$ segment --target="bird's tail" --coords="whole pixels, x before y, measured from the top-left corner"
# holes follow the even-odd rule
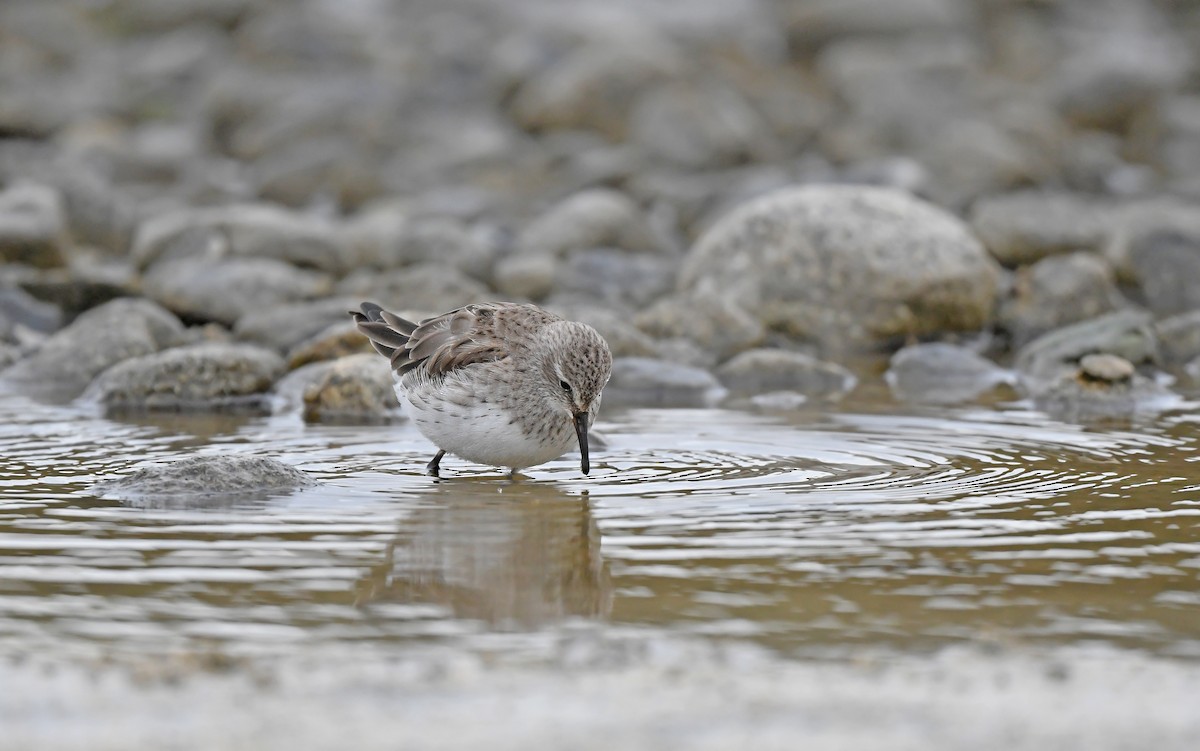
[[[401,352],[408,343],[410,336],[418,325],[388,311],[373,302],[363,302],[358,310],[350,312],[360,332],[367,336],[373,346],[378,352],[391,360],[399,349]]]

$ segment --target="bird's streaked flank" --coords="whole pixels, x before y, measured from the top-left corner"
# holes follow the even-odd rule
[[[391,361],[396,393],[421,433],[440,449],[427,466],[428,473],[438,476],[441,458],[448,453],[473,462],[508,468],[512,473],[553,460],[578,445],[584,475],[590,471],[587,434],[599,408],[602,390],[610,377],[612,358],[606,342],[592,326],[564,319],[534,305],[509,303],[475,303],[414,324],[367,301],[351,313],[359,329],[368,337],[376,350]]]

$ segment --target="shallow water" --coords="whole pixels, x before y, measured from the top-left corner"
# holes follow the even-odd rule
[[[296,418],[177,416],[108,419],[74,406],[50,406],[7,394],[0,401],[0,657],[35,653],[73,659],[205,649],[233,655],[295,655],[332,646],[394,653],[449,647],[474,653],[537,653],[566,633],[641,634],[749,642],[787,656],[846,656],[865,649],[917,652],[958,644],[1079,645],[1098,641],[1168,657],[1200,657],[1200,472],[1195,415],[1179,413],[1138,425],[1090,429],[1057,422],[1016,405],[915,411],[878,400],[851,402],[836,410],[771,415],[729,410],[636,410],[604,413],[598,428],[608,443],[585,478],[571,456],[534,470],[515,483],[490,470],[446,458],[440,482],[421,474],[431,448],[411,426],[305,426]],[[125,503],[93,497],[90,485],[143,464],[207,452],[248,452],[294,463],[321,481],[320,487],[284,496],[215,501]]]

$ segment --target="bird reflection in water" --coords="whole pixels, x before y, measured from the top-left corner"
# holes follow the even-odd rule
[[[383,564],[373,568],[368,579],[360,583],[359,606],[381,603],[427,604],[444,606],[458,618],[480,620],[500,629],[525,629],[573,618],[605,618],[611,612],[611,579],[600,553],[600,536],[585,496],[569,495],[553,484],[512,482],[500,486],[472,479],[443,481],[430,486],[428,505],[405,518]]]

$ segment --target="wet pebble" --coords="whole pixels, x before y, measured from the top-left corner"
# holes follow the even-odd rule
[[[728,166],[744,160],[763,161],[780,149],[765,120],[736,88],[712,80],[700,82],[674,81],[647,91],[632,108],[629,139],[663,162],[695,168]]]
[[[98,496],[126,500],[146,498],[165,499],[204,496],[236,495],[243,497],[248,493],[271,491],[288,491],[315,485],[316,481],[300,470],[274,459],[264,457],[211,455],[191,457],[166,464],[145,467],[125,476],[98,483],[91,491]]]
[[[1080,359],[1078,377],[1087,381],[1094,381],[1113,384],[1130,382],[1136,372],[1133,364],[1124,358],[1110,354],[1089,354]]]
[[[0,262],[18,262],[40,267],[54,267],[64,263],[63,245],[65,241],[66,221],[61,195],[55,190],[45,185],[21,184],[0,191]]]
[[[583,128],[595,130],[618,138],[626,133],[630,102],[635,101],[639,93],[680,70],[684,64],[682,56],[666,36],[647,25],[639,24],[603,41],[573,45],[570,52],[531,71],[515,93],[512,102],[512,116],[524,128],[534,130]]]
[[[350,274],[336,285],[335,292],[340,295],[375,301],[387,308],[415,309],[429,311],[444,311],[474,302],[480,302],[490,297],[486,286],[454,267],[438,262],[416,264],[383,272],[363,268]]]
[[[529,223],[517,240],[518,252],[562,256],[573,250],[601,247],[614,247],[632,251],[654,252],[661,249],[660,243],[638,206],[627,195],[610,189],[589,189],[566,198]]]
[[[711,354],[714,360],[723,360],[761,343],[767,334],[764,325],[736,303],[718,296],[701,296],[673,295],[657,302],[634,316],[634,323],[642,332],[656,339],[687,339]]]
[[[1164,361],[1169,364],[1182,364],[1200,356],[1200,309],[1192,311],[1160,320],[1156,323],[1154,328],[1161,346]]]
[[[1200,232],[1189,234],[1169,230],[1147,234],[1137,239],[1130,245],[1130,258],[1133,272],[1138,280],[1147,306],[1158,315],[1172,315],[1200,308]]]
[[[1132,363],[1122,358],[1110,355],[1090,355],[1082,360],[1079,368],[1034,394],[1034,403],[1038,408],[1059,419],[1075,421],[1086,421],[1108,419],[1124,419],[1160,412],[1179,403],[1180,399],[1168,389],[1147,377],[1135,372]]]
[[[306,421],[326,421],[346,423],[372,423],[399,420],[402,416],[393,387],[392,373],[388,361],[376,353],[351,355],[334,360],[313,363],[299,368],[283,378],[275,388],[276,399],[273,409],[277,412],[299,412]]]
[[[209,232],[221,237],[227,254],[277,260],[300,266],[332,272],[342,272],[350,255],[343,246],[335,227],[326,221],[271,205],[250,204],[210,208],[189,208],[159,214],[143,222],[137,227],[132,246],[132,257],[142,267],[149,266],[176,244],[182,235]]]
[[[1122,282],[1134,284],[1140,283],[1133,261],[1135,249],[1139,249],[1144,253],[1152,248],[1155,242],[1154,238],[1193,238],[1200,237],[1200,213],[1195,202],[1172,197],[1158,197],[1149,199],[1131,201],[1113,208],[1109,220],[1109,231],[1102,250]]]
[[[845,2],[841,0],[813,0],[802,3],[791,3],[784,6],[785,17],[791,40],[802,48],[818,46],[843,37],[894,35],[918,33],[948,33],[963,27],[971,18],[970,6],[948,0],[895,0],[884,5],[867,2]]]
[[[1152,318],[1146,313],[1133,310],[1124,310],[1053,330],[1032,341],[1018,352],[1015,362],[1016,367],[1026,379],[1034,382],[1052,380],[1075,370],[1080,359],[1089,354],[1106,353],[1120,356],[1136,364],[1155,362],[1159,359],[1159,347],[1152,325]]]
[[[94,258],[82,256],[71,259],[68,266],[45,269],[26,267],[5,276],[38,298],[49,302],[61,308],[66,317],[71,318],[85,311],[117,298],[138,296],[141,292],[140,281],[133,266],[124,259]]]
[[[335,297],[318,300],[252,309],[239,318],[233,328],[233,333],[237,339],[262,345],[281,353],[288,352],[310,338],[318,336],[332,326],[349,321],[349,311],[357,308],[362,299],[357,297]]]
[[[19,287],[0,286],[0,340],[11,339],[16,328],[21,327],[38,333],[50,333],[56,330],[62,325],[63,313],[56,305],[38,299]]]
[[[552,292],[559,267],[559,260],[553,255],[546,253],[520,253],[509,256],[498,261],[494,270],[494,284],[497,290],[503,294],[518,299],[542,300]]]
[[[970,211],[971,227],[987,249],[1000,263],[1010,266],[1032,263],[1051,255],[1074,251],[1099,249],[1105,237],[1106,228],[1104,210],[1089,199],[1075,194],[1031,190],[997,195],[979,200]]]
[[[286,262],[270,258],[236,258],[215,261],[203,258],[182,258],[163,261],[154,265],[145,275],[143,285],[145,295],[185,318],[200,321],[214,321],[230,326],[249,312],[323,296],[330,292],[332,282],[327,274],[298,268]]]
[[[614,360],[611,380],[603,393],[605,403],[611,405],[653,407],[703,407],[716,405],[727,393],[727,389],[707,370],[677,363],[672,361],[638,357],[622,357]]]
[[[1148,4],[1138,4],[1123,17],[1117,6],[1100,7],[1089,20],[1093,33],[1067,35],[1063,58],[1050,85],[1060,109],[1076,123],[1116,128],[1125,125],[1139,111],[1153,104],[1159,96],[1185,82],[1193,64],[1193,57],[1185,40],[1161,18],[1156,18]],[[1133,24],[1128,16],[1139,17]]]
[[[183,343],[185,336],[184,327],[173,314],[151,301],[138,299],[118,299],[86,312],[69,325],[49,337],[38,349],[2,373],[3,379],[26,390],[53,396],[72,397],[82,392],[96,376],[116,363]]]
[[[633,253],[617,249],[599,248],[573,251],[558,269],[554,279],[553,289],[567,297],[579,296],[605,303],[616,309],[629,308],[638,310],[673,290],[678,263],[670,258]]]
[[[285,369],[283,360],[271,351],[248,345],[211,342],[175,348],[126,360],[101,373],[86,392],[85,397],[95,399],[108,411],[169,411],[264,410],[263,396]]]
[[[885,379],[895,395],[901,400],[934,404],[953,404],[971,401],[1003,384],[1014,381],[1011,373],[966,347],[947,343],[926,343],[906,347],[893,354]]]
[[[1047,331],[1114,311],[1127,304],[1116,286],[1113,272],[1102,256],[1087,252],[1075,252],[1046,258],[1016,272],[1009,296],[1002,300],[997,316],[997,326],[1010,334],[1012,347],[1019,348]]]
[[[332,325],[289,349],[285,358],[289,369],[294,369],[310,363],[336,359],[355,354],[375,352],[366,336],[359,332],[353,321],[347,320]]]
[[[734,395],[749,396],[772,392],[790,392],[812,397],[834,400],[839,398],[854,388],[858,380],[849,370],[838,364],[822,361],[807,354],[776,349],[754,349],[737,355],[717,368],[716,375],[724,386]]]

